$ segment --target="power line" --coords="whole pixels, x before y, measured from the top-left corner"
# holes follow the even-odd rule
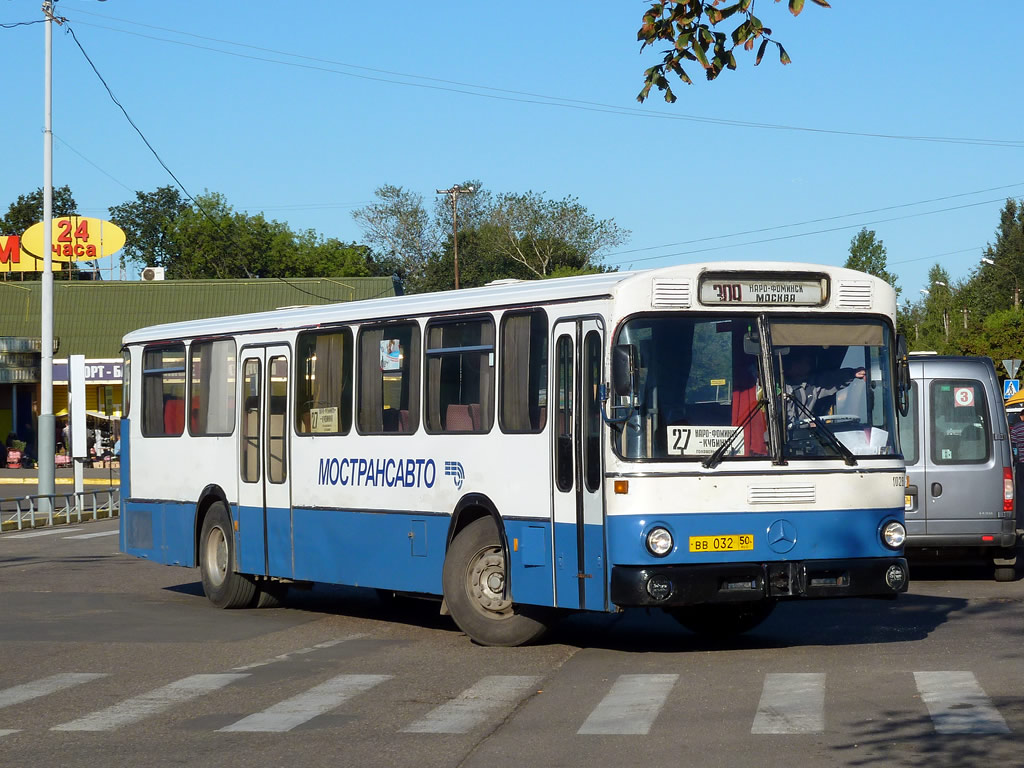
[[[235,52],[83,21],[81,24],[135,36],[257,61],[331,73],[349,77],[404,86],[458,93],[483,98],[560,107],[595,112],[653,119],[695,122],[733,127],[766,130],[803,132],[855,137],[905,141],[1019,148],[1024,147],[1024,140],[985,139],[968,137],[921,136],[843,130],[736,120],[695,115],[669,114],[633,107],[627,107],[494,87],[373,68],[225,40],[88,12],[79,11],[90,15],[204,40],[328,65],[446,84],[432,85],[341,71],[332,68],[299,63]],[[479,93],[485,90],[495,93]]]
[[[679,256],[683,256],[762,244],[819,234],[823,234],[870,225],[913,218],[918,216],[931,215],[980,206],[997,202],[1001,202],[1001,199],[996,199],[908,215],[852,224],[800,233],[785,235],[740,243],[696,249],[634,259],[628,259],[617,262],[609,262],[613,265],[650,261]]]
[[[856,212],[825,217],[799,222],[747,230],[721,235],[708,236],[685,241],[618,251],[607,255],[614,256],[693,244],[796,227],[893,210],[921,205],[1012,188],[1024,185],[1024,181],[968,192],[955,194],[908,203],[898,204]],[[932,212],[926,211],[906,217],[928,215]]]
[[[166,164],[121,103],[113,93],[110,87],[84,49],[71,26],[64,19],[65,27],[72,37],[77,46],[104,87],[112,101],[118,106],[131,126],[133,127],[149,150],[186,196],[207,219],[216,226],[221,233],[238,248],[239,245],[214,217],[192,196],[182,183]],[[295,290],[310,296],[326,301],[331,301],[331,298],[309,291],[280,276],[275,277]]]

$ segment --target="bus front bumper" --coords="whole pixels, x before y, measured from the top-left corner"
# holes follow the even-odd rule
[[[734,563],[686,565],[614,566],[611,575],[611,602],[619,607],[642,606],[670,607],[707,603],[748,602],[766,599],[830,598],[845,597],[890,597],[907,590],[910,574],[904,557],[757,563]]]

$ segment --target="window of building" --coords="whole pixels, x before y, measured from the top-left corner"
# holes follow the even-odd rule
[[[494,325],[490,317],[439,323],[428,325],[426,357],[427,372],[426,385],[426,425],[429,432],[458,432],[487,433],[493,424],[494,368],[495,364]]]
[[[189,431],[193,436],[228,435],[233,434],[235,421],[235,388],[236,350],[233,338],[193,343],[190,349],[190,408]]]
[[[331,331],[299,334],[296,347],[296,431],[301,434],[347,434],[351,428],[352,414],[352,374],[353,352],[352,332],[348,327]]]
[[[420,332],[417,323],[396,323],[361,328],[358,337],[359,352],[358,393],[358,427],[361,433],[388,433],[411,434],[417,430],[419,421],[419,380]]]
[[[143,370],[142,393],[143,406],[142,421],[142,434],[148,437],[183,435],[185,420],[185,353],[184,344],[179,343],[160,346],[148,347],[143,351]]]
[[[541,309],[525,312],[505,313],[501,328],[501,368],[500,409],[499,422],[503,431],[510,433],[536,433],[544,430],[547,418],[548,331],[546,315]]]

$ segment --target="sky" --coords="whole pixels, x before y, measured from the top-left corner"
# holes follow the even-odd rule
[[[1024,102],[1019,97],[1019,0],[994,0],[965,13],[963,4],[833,0],[831,10],[809,4],[797,19],[780,3],[757,0],[755,10],[794,62],[784,67],[770,51],[756,68],[752,54],[737,51],[738,69],[710,82],[692,65],[693,86],[673,85],[679,101],[667,105],[656,90],[643,106],[635,101],[645,69],[660,60],[659,47],[641,52],[635,35],[647,4],[628,0],[484,2],[448,1],[396,4],[317,0],[299,4],[252,0],[58,0],[55,12],[69,21],[53,37],[53,183],[70,186],[81,214],[106,219],[110,207],[174,182],[107,92],[96,71],[188,195],[219,191],[232,207],[350,242],[363,240],[351,211],[373,201],[376,188],[389,183],[421,194],[429,206],[437,189],[477,178],[494,193],[535,191],[555,200],[574,195],[591,213],[631,231],[628,242],[605,255],[604,262],[626,270],[719,260],[792,261],[842,266],[849,254],[850,241],[863,226],[876,232],[906,300],[919,300],[932,265],[941,264],[954,280],[968,277],[994,236],[1006,198],[1024,199]],[[5,106],[0,132],[0,210],[43,184],[44,24],[0,28],[0,58]],[[0,25],[40,20],[40,0],[0,0]]]

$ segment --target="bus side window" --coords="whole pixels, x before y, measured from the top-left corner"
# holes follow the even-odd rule
[[[361,328],[358,337],[358,387],[357,425],[361,433],[415,433],[419,423],[419,401],[420,333],[418,324],[411,322]]]
[[[539,309],[525,312],[509,312],[504,315],[501,327],[501,353],[499,425],[505,433],[538,433],[544,430],[547,420],[548,341],[547,320],[544,311]]]
[[[572,490],[574,486],[573,445],[573,386],[574,382],[573,365],[573,343],[570,336],[564,335],[558,339],[556,350],[557,369],[556,373],[557,399],[555,403],[556,411],[556,430],[555,477],[558,490],[565,492]]]
[[[142,432],[144,436],[180,436],[184,433],[185,411],[185,351],[184,344],[180,343],[146,348],[143,353],[142,410]]]
[[[489,316],[464,320],[433,322],[427,325],[426,364],[425,422],[428,432],[460,432],[487,433],[493,424],[494,360],[494,324]]]
[[[190,406],[189,431],[194,436],[217,435],[229,435],[233,433],[235,421],[235,343],[233,339],[220,340],[192,343],[190,350]]]
[[[299,334],[296,347],[295,402],[296,432],[300,434],[346,434],[350,431],[352,418],[352,373],[353,355],[352,332],[347,327],[326,332],[305,333]]]

